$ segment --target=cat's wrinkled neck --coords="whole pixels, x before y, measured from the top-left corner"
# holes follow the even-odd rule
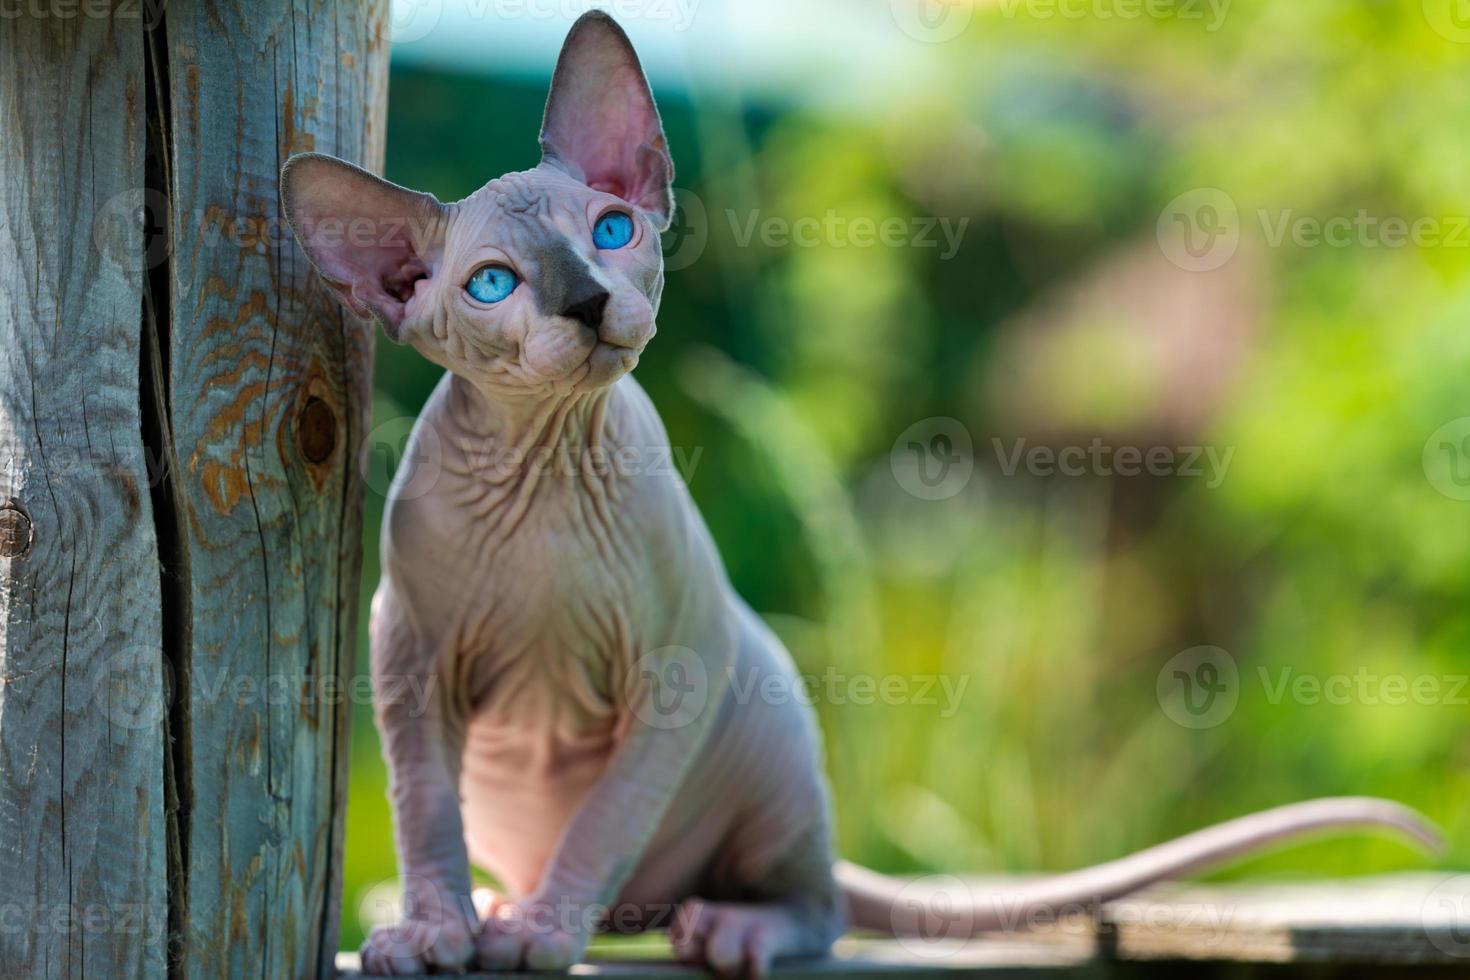
[[[547,397],[506,399],[487,392],[471,381],[451,373],[446,409],[454,430],[451,434],[465,458],[475,462],[475,468],[493,479],[496,473],[512,478],[558,472],[573,473],[581,471],[585,458],[605,451],[612,387],[580,392],[561,392]],[[486,463],[492,464],[489,474],[485,473]]]

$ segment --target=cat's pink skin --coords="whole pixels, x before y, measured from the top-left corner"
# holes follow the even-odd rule
[[[822,952],[841,929],[826,842],[827,814],[816,735],[808,715],[787,703],[732,703],[731,672],[745,685],[772,674],[794,685],[793,665],[778,642],[732,593],[710,539],[679,478],[663,465],[600,473],[582,465],[598,449],[645,462],[666,441],[657,414],[631,377],[594,392],[549,403],[514,426],[501,428],[477,387],[451,376],[438,389],[421,417],[420,432],[431,425],[442,448],[443,473],[431,493],[391,506],[383,538],[385,576],[373,609],[373,670],[383,690],[402,675],[436,677],[442,716],[411,719],[380,710],[405,869],[465,896],[466,852],[518,897],[555,906],[558,927],[598,904],[665,914],[686,898],[755,895],[781,863],[805,862],[817,876],[802,891],[820,907],[785,926],[793,939],[774,952]],[[525,930],[513,920],[480,936],[480,964],[497,968],[567,966],[585,948],[586,929]],[[687,725],[649,726],[640,688],[692,654],[700,659]],[[535,467],[485,470],[484,454],[511,447],[552,447],[552,460]],[[745,936],[731,968],[739,965],[752,938]]]
[[[429,968],[564,969],[582,957],[592,928],[669,924],[675,953],[726,975],[765,975],[774,956],[825,953],[842,930],[845,908],[867,928],[917,928],[916,912],[892,883],[854,868],[833,873],[829,808],[813,715],[796,697],[749,697],[749,692],[797,689],[789,654],[732,590],[706,527],[669,462],[668,440],[656,410],[629,374],[652,336],[664,277],[659,234],[670,222],[672,165],[652,98],[627,38],[605,14],[579,20],[559,63],[542,137],[546,160],[533,171],[505,176],[451,206],[392,185],[334,159],[309,154],[289,160],[282,179],[288,217],[313,262],[349,306],[449,371],[421,414],[387,510],[371,631],[377,717],[389,770],[406,920],[374,932],[362,949],[367,973],[409,975]],[[1032,907],[1106,898],[1305,829],[1366,823],[1429,833],[1395,804],[1352,800],[1315,802],[1247,818],[1111,864],[982,901],[963,895],[971,930],[995,929]],[[514,268],[522,284],[493,306],[471,299],[464,285],[487,262]],[[598,250],[592,228],[610,208],[634,215],[635,236],[625,249]],[[509,894],[471,900],[470,860],[495,874]],[[391,694],[432,684],[429,706]]]

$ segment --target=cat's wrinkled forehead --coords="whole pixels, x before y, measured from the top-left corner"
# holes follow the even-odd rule
[[[447,248],[450,258],[474,264],[478,253],[490,247],[504,253],[517,265],[534,292],[540,312],[551,316],[586,294],[603,290],[597,276],[578,244],[586,236],[585,223],[594,200],[604,196],[549,166],[498,177],[457,205],[457,213],[448,233]]]
[[[450,230],[448,244],[451,248],[474,244],[480,238],[519,235],[531,240],[549,237],[564,237],[576,223],[570,220],[583,214],[596,192],[552,168],[543,166],[532,170],[508,174],[491,181],[456,206],[460,213]]]

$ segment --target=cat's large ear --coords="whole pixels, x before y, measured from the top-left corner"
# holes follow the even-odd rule
[[[541,134],[544,159],[597,190],[612,193],[650,214],[662,231],[671,223],[674,204],[672,192],[673,165],[658,110],[641,64],[626,34],[610,16],[596,9],[583,15],[574,25],[563,47],[552,82]]]
[[[324,154],[306,153],[292,156],[282,169],[281,190],[286,218],[313,265],[351,310],[361,317],[376,317],[392,340],[399,341],[419,281],[432,276],[442,250],[446,211],[434,196],[404,189],[346,162]]]

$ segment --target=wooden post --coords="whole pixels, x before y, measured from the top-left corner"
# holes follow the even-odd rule
[[[128,711],[99,691],[113,674],[136,696],[155,701],[163,683],[158,561],[143,444],[138,358],[143,277],[93,246],[92,227],[98,206],[143,185],[144,168],[143,30],[116,32],[104,23],[20,18],[0,32],[0,448],[0,716],[0,976],[91,975],[158,976],[164,966],[166,913],[162,728],[112,724],[112,708]],[[118,245],[141,248],[141,236],[129,233]],[[100,923],[108,915],[130,921]]]
[[[276,175],[289,153],[314,149],[380,168],[387,64],[387,0],[179,0],[170,4],[25,5],[0,33],[0,745],[0,977],[330,976],[336,944],[348,710],[357,610],[361,496],[355,458],[369,410],[372,336],[316,286],[282,219]]]

